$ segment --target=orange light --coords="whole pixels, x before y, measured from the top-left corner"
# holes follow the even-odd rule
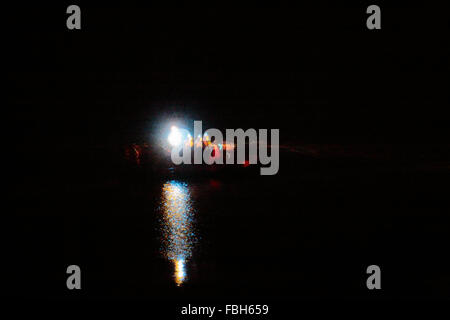
[[[230,143],[224,143],[223,145],[223,149],[226,150],[233,150],[234,148],[234,144]]]

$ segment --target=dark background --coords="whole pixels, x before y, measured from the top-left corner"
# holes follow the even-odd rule
[[[290,298],[449,298],[450,278],[448,258],[449,207],[448,196],[450,162],[448,114],[449,60],[449,23],[444,9],[435,4],[379,4],[382,11],[382,30],[366,29],[366,2],[359,5],[321,3],[291,7],[159,7],[130,3],[96,4],[78,1],[82,12],[82,30],[67,30],[65,9],[72,3],[20,5],[3,10],[8,25],[4,59],[8,83],[4,122],[5,137],[12,146],[6,148],[8,190],[13,192],[3,213],[5,244],[2,262],[7,280],[1,293],[16,297],[90,298],[97,297],[144,297],[172,299],[241,297]],[[141,211],[154,205],[157,179],[132,170],[120,159],[124,145],[146,142],[160,122],[176,115],[204,121],[204,128],[279,128],[282,150],[279,175],[272,177],[221,177],[222,189],[236,200],[231,204],[205,209],[214,216],[205,222],[205,236],[211,240],[206,266],[216,279],[200,281],[180,292],[172,288],[148,289],[145,280],[154,264],[150,258],[138,258],[145,248],[136,232],[143,219]],[[85,289],[76,293],[65,290],[65,267],[70,264],[83,264]],[[379,263],[383,271],[382,292],[369,292],[364,288],[366,266]],[[109,239],[128,264],[112,268],[107,266],[108,248],[98,239]]]

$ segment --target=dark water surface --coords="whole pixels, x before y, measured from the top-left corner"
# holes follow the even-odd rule
[[[449,199],[445,187],[449,180],[449,172],[446,166],[421,168],[385,162],[326,159],[282,155],[279,175],[260,176],[257,170],[224,172],[220,171],[185,175],[176,173],[166,176],[157,176],[144,166],[126,163],[107,166],[99,165],[93,170],[61,167],[61,176],[55,175],[55,167],[45,179],[28,177],[15,196],[15,213],[11,219],[14,232],[5,262],[9,269],[8,290],[18,296],[65,297],[71,294],[65,287],[65,268],[72,263],[82,268],[83,289],[80,297],[209,298],[232,297],[366,297],[378,295],[367,290],[365,285],[367,265],[376,264],[382,268],[383,297],[440,297],[449,295],[448,230]],[[31,267],[34,286],[29,285]]]

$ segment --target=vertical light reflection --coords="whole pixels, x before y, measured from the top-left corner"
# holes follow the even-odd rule
[[[194,212],[188,186],[186,183],[173,180],[167,182],[163,185],[162,202],[162,216],[161,220],[162,242],[162,254],[174,264],[174,279],[177,286],[181,286],[187,279],[186,266],[186,262],[192,257],[192,251],[197,239],[194,228]]]
[[[185,267],[185,263],[183,259],[178,259],[176,260],[175,261],[175,283],[179,286],[184,282],[186,278]]]

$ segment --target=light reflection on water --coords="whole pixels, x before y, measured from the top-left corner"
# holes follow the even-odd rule
[[[173,263],[174,267],[174,279],[177,286],[181,286],[187,279],[186,264],[191,257],[194,246],[197,242],[197,237],[194,224],[194,210],[189,190],[188,183],[172,180],[167,182],[163,185],[161,206],[162,212],[161,222],[160,226],[162,234],[162,241],[161,252],[167,259]]]

